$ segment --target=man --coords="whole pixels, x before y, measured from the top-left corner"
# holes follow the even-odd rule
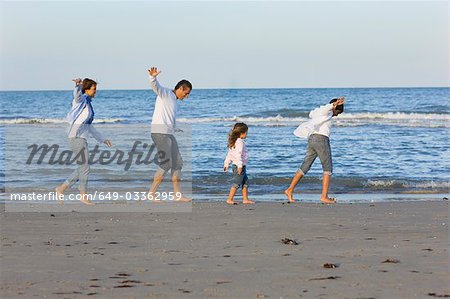
[[[176,130],[176,118],[178,107],[178,100],[182,100],[188,97],[192,89],[192,84],[186,80],[182,80],[176,85],[174,89],[165,88],[160,85],[157,78],[160,72],[156,67],[152,67],[148,70],[150,77],[150,86],[157,96],[151,126],[151,137],[159,153],[166,155],[160,160],[164,160],[159,165],[154,177],[153,182],[149,190],[148,199],[156,199],[155,193],[162,182],[166,173],[171,170],[172,179],[175,198],[180,201],[190,201],[190,199],[183,197],[180,189],[181,171],[183,165],[183,161],[178,146],[177,141],[173,134]]]
[[[309,170],[316,157],[319,156],[322,164],[323,173],[321,201],[326,204],[330,204],[335,203],[335,198],[328,198],[328,192],[330,180],[332,173],[332,159],[329,139],[332,122],[332,118],[342,113],[344,109],[344,96],[336,99],[331,100],[329,104],[317,108],[310,112],[309,116],[311,120],[301,125],[295,130],[294,134],[299,137],[304,138],[308,138],[308,142],[307,151],[303,163],[300,168],[296,173],[288,189],[284,192],[288,199],[289,204],[295,202],[293,195],[294,189],[295,187],[301,179]]]

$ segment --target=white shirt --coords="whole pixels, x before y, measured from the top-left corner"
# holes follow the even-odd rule
[[[161,86],[157,80],[156,77],[150,76],[150,84],[152,89],[157,96],[151,124],[152,126],[151,131],[152,133],[173,134],[176,126],[176,117],[178,109],[178,103],[177,98],[173,90]]]
[[[295,135],[301,138],[307,138],[313,134],[318,134],[323,135],[329,137],[331,129],[332,124],[333,108],[333,104],[326,104],[328,105],[321,106],[311,111],[309,115],[310,120],[302,124],[294,131],[294,135]]]
[[[234,148],[229,148],[228,151],[226,158],[224,162],[224,166],[228,166],[230,162],[231,162],[237,166],[240,167],[247,164],[248,158],[248,153],[244,139],[238,138],[235,143],[235,144]]]

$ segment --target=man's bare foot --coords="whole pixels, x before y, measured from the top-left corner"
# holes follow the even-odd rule
[[[332,204],[336,203],[336,199],[334,198],[322,198],[320,199],[322,203],[327,204]]]
[[[254,204],[254,201],[249,200],[247,199],[248,200],[243,200],[243,204]]]
[[[95,205],[95,203],[88,199],[87,194],[85,193],[81,193],[82,196],[81,197],[79,200],[81,202],[86,205]]]
[[[285,196],[286,195],[288,199],[288,203],[295,203],[295,199],[293,197],[293,191],[289,189],[286,189],[284,192]]]
[[[56,200],[61,204],[65,203],[64,202],[64,196],[63,194],[67,187],[66,188],[64,184],[61,185],[55,188],[55,192]]]
[[[186,197],[182,197],[178,199],[175,199],[176,202],[192,202],[192,199]]]
[[[95,203],[90,200],[84,199],[80,199],[79,201],[84,204],[87,205],[95,205]]]
[[[149,202],[156,203],[163,203],[163,201],[159,198],[155,198],[153,194],[154,192],[149,191],[147,194],[147,198],[146,198]]]
[[[228,200],[225,202],[229,205],[237,205],[239,204],[235,202],[231,200],[232,201]]]

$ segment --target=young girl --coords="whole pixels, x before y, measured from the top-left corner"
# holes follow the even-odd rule
[[[77,162],[79,166],[69,177],[66,181],[55,189],[58,201],[67,188],[69,188],[79,180],[79,189],[81,197],[80,201],[88,205],[93,204],[86,197],[87,182],[90,169],[89,163],[87,137],[91,134],[98,142],[105,143],[109,148],[113,144],[107,139],[106,139],[91,125],[94,119],[94,111],[91,102],[95,96],[97,83],[90,79],[86,78],[82,80],[78,78],[73,80],[75,83],[74,94],[74,98],[72,102],[72,108],[67,117],[69,123],[68,142],[74,156],[78,157]]]
[[[238,188],[242,187],[243,203],[246,204],[253,204],[254,202],[248,199],[248,178],[246,172],[246,166],[248,159],[248,152],[245,143],[245,138],[247,137],[248,127],[245,123],[236,123],[233,128],[228,137],[228,152],[224,164],[224,171],[228,172],[229,163],[232,162],[233,180],[233,184],[230,190],[227,203],[231,205],[236,204],[233,200],[235,194]]]

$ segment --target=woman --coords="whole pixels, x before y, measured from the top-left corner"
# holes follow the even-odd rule
[[[91,102],[95,96],[97,83],[90,79],[86,78],[82,80],[78,78],[73,80],[75,83],[74,94],[74,98],[72,102],[72,108],[67,117],[69,122],[68,141],[69,145],[77,159],[78,168],[72,172],[65,182],[60,185],[55,189],[58,200],[63,200],[63,193],[79,180],[80,201],[88,205],[93,205],[86,195],[88,175],[90,170],[89,163],[87,136],[92,135],[98,142],[102,142],[111,148],[112,143],[106,139],[91,125],[94,119],[94,111]]]

